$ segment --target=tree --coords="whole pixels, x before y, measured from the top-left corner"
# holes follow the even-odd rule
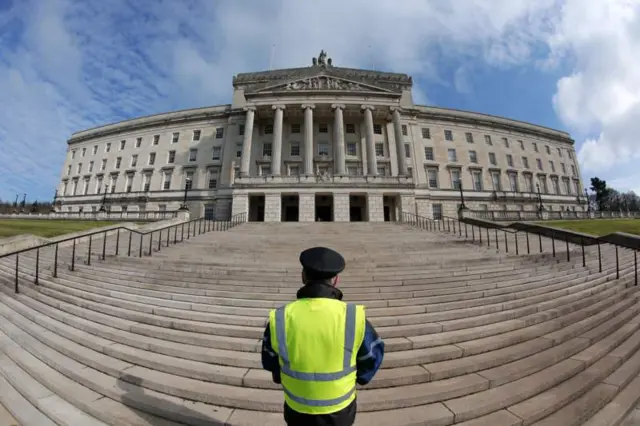
[[[591,184],[591,189],[596,195],[595,197],[598,210],[606,210],[608,200],[611,194],[611,189],[607,187],[606,181],[602,180],[597,177],[590,178]]]

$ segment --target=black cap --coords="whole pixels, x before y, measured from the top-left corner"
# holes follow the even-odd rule
[[[308,278],[315,279],[328,279],[334,277],[344,270],[345,266],[345,260],[339,253],[331,249],[323,247],[314,247],[303,251],[300,255],[300,262],[303,267]]]

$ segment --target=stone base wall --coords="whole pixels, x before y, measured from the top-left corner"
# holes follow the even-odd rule
[[[299,222],[315,222],[315,194],[299,194]]]
[[[281,211],[282,203],[281,193],[273,193],[271,194],[265,194],[265,199],[264,222],[280,222],[282,215]]]
[[[384,217],[383,198],[382,194],[369,194],[367,198],[367,208],[370,222],[384,222]]]
[[[232,199],[230,216],[238,214],[245,212],[248,216],[249,203],[248,194],[234,194]],[[218,213],[223,213],[222,208],[223,200],[219,200],[216,206],[216,218],[225,217],[223,216],[219,216]]]
[[[334,222],[350,222],[350,204],[349,193],[334,193],[333,196]]]
[[[400,203],[401,213],[405,213],[416,214],[416,201],[414,196],[412,195],[401,195],[400,198]]]

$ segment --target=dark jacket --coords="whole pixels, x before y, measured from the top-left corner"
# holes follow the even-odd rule
[[[365,336],[357,354],[357,383],[364,386],[371,381],[382,363],[384,352],[384,343],[370,323],[366,320]],[[340,411],[325,415],[311,415],[296,412],[285,404],[284,413],[285,420],[289,426],[350,426],[355,422],[356,408],[356,399],[349,406]],[[271,344],[269,323],[268,322],[263,336],[262,351],[262,364],[264,369],[271,372],[274,383],[280,384],[280,368],[278,356],[273,349]],[[297,293],[297,299],[321,297],[342,300],[342,292],[337,288],[321,283],[311,283],[302,287]]]

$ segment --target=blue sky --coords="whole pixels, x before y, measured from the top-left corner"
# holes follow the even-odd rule
[[[28,199],[51,199],[60,175],[68,138],[73,131],[147,114],[231,102],[231,79],[235,73],[268,69],[271,46],[275,44],[274,68],[305,66],[324,48],[337,66],[369,68],[408,73],[414,77],[414,100],[428,104],[501,115],[569,131],[576,141],[584,179],[597,175],[619,189],[640,191],[639,149],[640,113],[640,0],[406,0],[397,3],[386,0],[234,0],[0,0],[0,134],[0,199],[14,200],[16,193],[28,193]]]

